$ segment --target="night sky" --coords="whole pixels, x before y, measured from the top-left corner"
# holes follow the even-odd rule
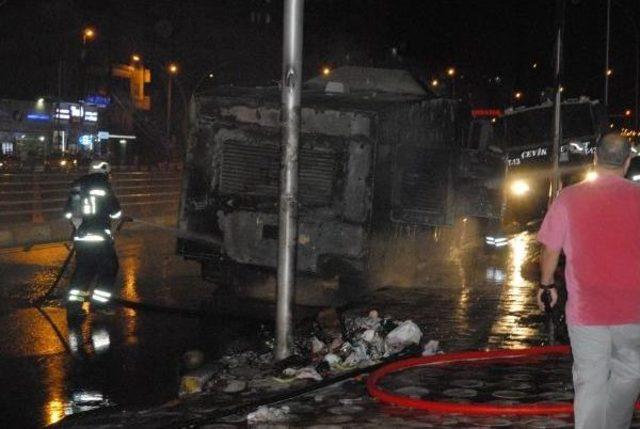
[[[87,25],[95,26],[97,38],[88,44],[84,67],[94,79],[98,90],[109,93],[114,81],[107,78],[109,64],[128,62],[131,53],[140,53],[154,74],[150,92],[163,87],[163,69],[169,61],[178,61],[181,69],[179,78],[183,94],[217,84],[272,84],[280,78],[282,15],[282,0],[138,0],[134,1],[116,0],[0,0],[0,97],[28,98],[57,95],[61,60],[63,64],[63,92],[67,98],[73,95],[74,84],[81,70],[82,28]],[[439,77],[446,84],[445,69],[451,65],[457,68],[457,95],[471,99],[474,104],[507,104],[514,91],[523,91],[525,104],[537,103],[541,90],[552,85],[555,2],[551,0],[423,0],[419,1],[307,0],[305,15],[305,74],[314,75],[326,64],[333,66],[348,64],[406,68],[425,83]],[[605,36],[605,0],[567,0],[565,54],[565,88],[569,97],[581,95],[602,98],[603,86]],[[614,71],[611,81],[610,105],[612,114],[633,106],[635,33],[632,22],[640,23],[640,2],[636,0],[613,0],[612,19],[611,67]],[[210,72],[215,73],[215,83],[202,78]],[[251,22],[252,13],[261,15],[261,22]]]

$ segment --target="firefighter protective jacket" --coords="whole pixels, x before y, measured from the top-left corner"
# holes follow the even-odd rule
[[[75,222],[74,241],[100,241],[111,240],[112,236],[111,229],[111,220],[120,218],[122,214],[120,204],[113,191],[107,175],[100,173],[92,173],[84,176],[76,180],[72,185],[71,191],[64,210],[66,219],[79,221],[79,224]]]

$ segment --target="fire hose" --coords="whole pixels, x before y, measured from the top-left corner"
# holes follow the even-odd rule
[[[386,376],[402,370],[424,366],[428,366],[475,362],[544,356],[551,355],[569,355],[571,351],[569,346],[558,345],[515,350],[498,350],[466,352],[411,358],[388,364],[376,370],[367,380],[367,389],[370,395],[381,402],[391,405],[443,414],[488,415],[535,415],[568,414],[573,413],[573,406],[570,402],[558,403],[537,403],[506,405],[495,403],[460,403],[420,399],[391,392],[380,387],[378,383]],[[636,409],[640,411],[640,404],[636,403]]]

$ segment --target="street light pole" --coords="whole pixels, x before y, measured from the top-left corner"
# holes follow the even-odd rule
[[[168,77],[167,92],[167,96],[166,119],[166,138],[168,143],[170,138],[171,128],[171,117],[172,95],[172,83],[173,77],[170,73]]]
[[[167,99],[167,103],[166,112],[167,116],[166,121],[166,148],[167,162],[170,155],[169,151],[171,143],[171,128],[172,94],[172,88],[173,78],[178,72],[178,66],[172,62],[168,67]]]
[[[279,238],[277,284],[276,333],[275,359],[282,360],[291,355],[293,342],[292,311],[295,285],[297,238],[298,182],[298,152],[301,127],[300,107],[302,76],[303,14],[304,0],[285,0],[284,6],[282,87],[282,160],[280,180],[279,217]]]
[[[451,97],[455,99],[455,86],[456,72],[455,68],[451,67],[447,70],[447,74],[450,78],[451,84]]]
[[[611,0],[607,0],[606,25],[606,42],[605,63],[605,67],[604,72],[605,76],[604,87],[604,106],[608,114],[608,103],[609,83],[610,69],[609,62],[610,40],[610,34],[611,12]]]
[[[549,197],[549,205],[554,201],[561,187],[559,168],[559,160],[562,137],[561,115],[562,59],[565,6],[565,0],[556,0],[557,12],[556,18],[557,20],[556,46],[555,53],[554,106],[553,129],[553,146],[552,155],[553,157],[552,174]]]
[[[634,30],[635,42],[635,74],[634,97],[634,131],[638,130],[639,117],[640,113],[639,111],[640,81],[640,30],[637,21],[632,13],[618,1],[614,2],[619,8],[623,10],[625,16],[628,20]]]
[[[633,110],[633,131],[638,132],[638,97],[640,90],[639,86],[640,84],[640,33],[638,33],[638,26],[634,24],[634,28],[636,31],[636,83],[634,92],[635,106]]]

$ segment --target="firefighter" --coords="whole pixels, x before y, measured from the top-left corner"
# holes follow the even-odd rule
[[[74,227],[73,241],[76,252],[76,268],[72,277],[67,299],[68,316],[83,316],[83,302],[91,301],[91,307],[96,307],[107,313],[111,312],[111,306],[114,283],[119,266],[115,251],[111,223],[122,216],[120,205],[112,189],[110,182],[110,164],[104,161],[95,161],[91,163],[89,173],[74,182],[64,210],[65,217],[70,220]],[[95,278],[95,288],[90,287]]]

